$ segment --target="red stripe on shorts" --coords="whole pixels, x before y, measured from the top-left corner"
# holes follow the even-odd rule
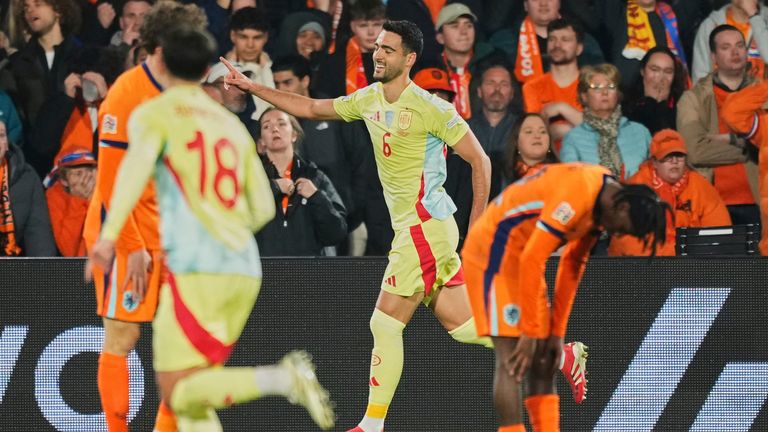
[[[421,225],[415,225],[410,227],[410,233],[419,257],[420,266],[422,271],[422,277],[425,288],[425,295],[429,295],[436,281],[436,260],[426,239]]]
[[[447,282],[445,284],[446,287],[450,287],[457,286],[465,284],[465,280],[463,272],[463,267],[460,266],[458,270],[451,279]]]
[[[192,313],[186,306],[180,296],[174,275],[169,271],[167,275],[168,282],[173,296],[175,315],[180,326],[191,343],[198,351],[206,357],[211,364],[222,364],[228,359],[235,344],[227,345],[218,340],[205,329],[197,320]]]

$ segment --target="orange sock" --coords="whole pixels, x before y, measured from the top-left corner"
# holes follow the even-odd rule
[[[526,398],[525,403],[534,432],[559,432],[559,396],[552,394],[543,394]]]
[[[127,418],[129,409],[129,375],[126,357],[116,355],[104,352],[102,352],[99,358],[97,377],[98,387],[100,395],[102,407],[104,411],[109,432],[128,432]]]
[[[523,424],[516,424],[514,425],[500,426],[497,431],[498,432],[526,432],[526,430]]]
[[[177,432],[176,419],[174,414],[172,410],[162,401],[159,406],[154,428],[154,432]]]

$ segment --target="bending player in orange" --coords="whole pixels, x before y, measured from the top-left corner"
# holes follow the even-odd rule
[[[496,355],[494,387],[494,405],[500,420],[499,432],[523,432],[521,381],[530,367],[526,407],[535,431],[559,431],[559,399],[555,391],[554,376],[563,358],[563,340],[574,297],[591,249],[602,229],[612,234],[629,234],[645,240],[654,251],[665,239],[667,205],[646,185],[621,185],[604,167],[572,163],[547,165],[538,172],[511,185],[491,203],[469,232],[462,253],[465,275],[478,334],[492,337]],[[554,302],[550,312],[544,275],[547,259],[564,244],[555,286]]]
[[[103,317],[104,339],[98,367],[98,387],[109,432],[128,432],[129,376],[126,357],[135,346],[140,334],[139,323],[153,321],[157,307],[163,260],[159,235],[159,218],[154,185],[149,183],[117,239],[115,259],[112,268],[107,273],[95,268],[94,280],[96,288],[97,313]],[[128,147],[127,126],[129,117],[139,104],[160,94],[162,88],[155,78],[161,70],[158,60],[159,41],[174,23],[184,22],[200,30],[205,30],[207,18],[200,8],[171,1],[160,1],[146,14],[140,32],[140,41],[149,54],[145,62],[123,73],[110,89],[99,110],[99,148],[98,171],[95,189],[85,222],[84,236],[89,252],[98,239],[102,224],[107,216],[116,174]],[[154,430],[158,432],[168,432],[177,430],[171,409],[161,403]]]

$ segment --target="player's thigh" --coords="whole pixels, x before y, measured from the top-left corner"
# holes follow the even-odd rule
[[[447,284],[461,269],[459,258],[455,251],[458,240],[458,232],[452,219],[445,221],[440,221],[433,219],[421,224],[412,226],[396,232],[388,258],[388,265],[382,281],[381,290],[404,297],[412,297],[415,293],[424,292],[423,302],[428,305],[438,287]]]
[[[124,285],[127,272],[127,263],[128,253],[117,251],[112,268],[105,272],[97,267],[94,268],[94,283],[96,292],[97,308],[97,314],[108,319],[136,323],[152,321],[157,310],[161,282],[164,269],[162,252],[158,251],[150,252],[152,259],[152,268],[147,277],[147,288],[142,302],[136,302],[131,291],[132,284]]]
[[[466,284],[454,286],[447,286],[443,287],[435,293],[429,306],[433,311],[437,318],[446,330],[451,331],[463,324],[473,316],[473,313],[467,293]]]
[[[104,333],[103,350],[104,352],[120,356],[127,356],[135,346],[140,336],[140,328],[138,323],[120,321],[106,318],[102,318]]]
[[[382,289],[379,294],[376,304],[377,309],[405,324],[409,323],[416,309],[421,303],[423,299],[424,293],[420,292],[415,293],[407,297],[391,293]]]
[[[261,279],[239,275],[196,274],[169,275],[168,282],[164,284],[161,290],[158,312],[153,324],[153,345],[155,370],[161,372],[181,371],[194,368],[224,363],[241,333],[253,308],[260,289]]]

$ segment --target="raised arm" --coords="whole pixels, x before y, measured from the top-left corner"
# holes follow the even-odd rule
[[[470,164],[472,169],[472,181],[473,199],[472,208],[470,214],[469,226],[471,227],[475,220],[482,214],[486,207],[489,200],[491,168],[490,160],[482,148],[479,142],[471,130],[468,129],[466,133],[453,147],[454,150],[459,156]]]
[[[258,97],[270,103],[279,109],[297,117],[318,120],[340,120],[343,118],[337,114],[333,105],[333,99],[315,99],[296,94],[278,90],[255,83],[233,67],[229,61],[222,57],[220,59],[226,66],[229,70],[229,74],[224,78],[225,85],[232,85],[242,90]]]

